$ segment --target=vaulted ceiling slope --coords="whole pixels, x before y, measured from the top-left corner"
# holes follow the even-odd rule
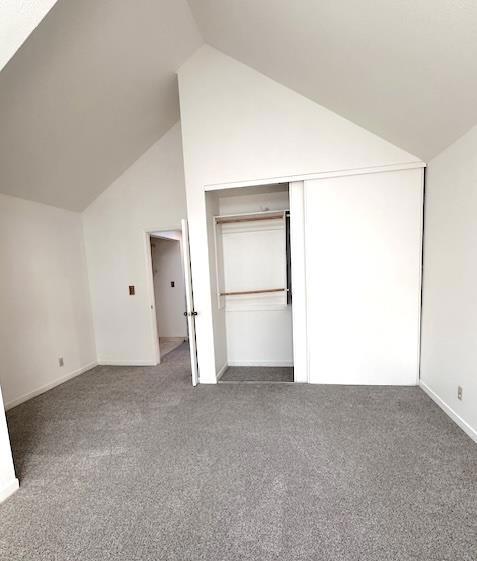
[[[0,74],[0,192],[73,210],[82,210],[176,122],[179,116],[176,70],[203,42],[186,0],[59,0],[6,66]]]
[[[4,67],[18,49],[51,8],[57,0],[3,0],[0,3],[0,70]]]
[[[410,0],[388,1],[364,0],[353,2],[345,0],[189,0],[192,10],[207,43],[279,82],[375,133],[398,146],[428,161],[477,123],[477,2],[473,0]]]
[[[225,53],[427,161],[477,123],[477,63],[477,2],[473,0],[407,0],[380,2],[376,0],[297,0],[59,0],[0,74],[0,192],[74,210],[84,209],[179,119],[176,71],[204,41]],[[24,4],[49,5],[54,0],[25,0]],[[7,0],[8,6],[19,0]]]

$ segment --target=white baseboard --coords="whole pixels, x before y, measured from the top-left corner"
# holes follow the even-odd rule
[[[113,359],[112,360],[104,359],[99,359],[97,364],[103,366],[132,366],[130,367],[137,366],[157,366],[158,362],[153,361],[135,360],[118,361]]]
[[[22,395],[6,403],[5,404],[5,410],[8,410],[59,385],[97,366],[98,362],[94,361],[80,368],[58,378],[53,381],[38,388],[32,391]]]
[[[447,414],[469,437],[477,443],[477,431],[474,429],[436,394],[430,387],[421,380],[419,385],[424,392]]]
[[[228,361],[228,366],[247,367],[293,367],[293,361]]]
[[[219,370],[216,376],[217,380],[218,381],[219,381],[223,374],[224,374],[228,367],[229,366],[227,362],[224,363],[224,364]]]
[[[162,336],[158,338],[161,340],[174,342],[178,341],[185,342],[189,338],[185,336],[163,337]]]
[[[19,488],[19,484],[18,479],[14,478],[14,479],[2,488],[0,490],[0,504],[4,501],[9,497]]]

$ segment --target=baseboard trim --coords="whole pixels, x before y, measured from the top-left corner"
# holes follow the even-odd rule
[[[227,362],[226,361],[222,367],[221,367],[216,376],[217,380],[218,381],[219,381],[223,374],[224,374],[228,367],[229,366]]]
[[[5,410],[8,410],[37,396],[42,394],[51,389],[93,368],[99,364],[95,361],[92,362],[57,379],[34,390],[5,403]]]
[[[14,479],[1,489],[0,490],[0,504],[4,501],[9,497],[16,491],[18,490],[19,486],[19,482],[17,478],[14,478]]]
[[[98,365],[103,366],[129,366],[133,367],[140,366],[156,366],[160,363],[153,361],[136,360],[126,361],[122,361],[103,359],[98,360]]]
[[[473,441],[477,443],[477,431],[475,430],[459,415],[449,406],[426,384],[421,380],[419,384],[421,388],[443,411],[466,433]]]
[[[177,341],[185,342],[188,338],[184,336],[178,336],[174,337],[162,337],[158,338],[167,341],[176,342]]]
[[[228,366],[245,367],[293,367],[293,361],[228,361]]]

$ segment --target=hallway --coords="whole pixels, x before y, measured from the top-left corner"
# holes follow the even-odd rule
[[[8,412],[8,419],[20,490],[0,507],[0,558],[5,561],[24,559],[39,561],[161,560],[194,561],[294,560],[365,561],[433,560],[472,561],[472,540],[477,510],[475,471],[477,452],[473,443],[419,388],[355,387],[255,383],[191,387],[188,348],[184,345],[168,354],[158,367],[98,367]]]

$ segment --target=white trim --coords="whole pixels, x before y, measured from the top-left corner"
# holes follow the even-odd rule
[[[292,287],[292,303],[291,307],[292,315],[293,342],[294,382],[309,383],[308,365],[307,316],[306,277],[305,242],[305,216],[304,193],[304,182],[292,182],[289,186],[290,210],[290,243]]]
[[[424,168],[427,165],[421,161],[402,163],[364,168],[356,168],[340,170],[332,170],[323,172],[297,175],[241,181],[229,182],[205,185],[204,187],[205,191],[212,191],[229,188],[254,186],[275,184],[280,183],[286,183],[316,179],[320,179],[334,177],[340,177],[352,175],[360,175],[372,173],[380,173],[388,171],[398,171],[410,169]]]
[[[423,262],[424,240],[424,168],[421,172],[420,215],[420,256],[419,279],[418,311],[417,339],[417,360],[416,385],[419,385],[421,370],[421,335],[422,313],[423,280]]]
[[[174,336],[170,337],[161,337],[162,340],[170,342],[186,342],[188,339],[188,337],[184,336]]]
[[[477,443],[477,431],[474,429],[459,415],[438,396],[426,383],[421,380],[419,384],[421,388],[443,411],[466,433],[473,441]]]
[[[19,482],[17,478],[15,478],[11,481],[1,489],[0,490],[0,504],[4,501],[9,497],[16,491],[18,490],[19,486]]]
[[[229,366],[227,362],[225,362],[221,368],[219,370],[216,376],[217,381],[219,381],[223,374],[224,374],[228,367]]]
[[[228,361],[228,366],[243,367],[293,367],[293,361]]]
[[[145,254],[146,276],[146,290],[150,303],[150,316],[149,314],[150,320],[152,340],[152,346],[155,358],[158,364],[161,360],[159,338],[157,324],[155,294],[153,282],[153,273],[151,241],[151,232],[146,231],[144,235],[145,239]]]
[[[45,392],[93,368],[99,364],[96,360],[55,380],[21,396],[15,399],[10,401],[5,404],[5,410],[8,410]]]
[[[129,366],[133,367],[146,366],[156,366],[160,363],[154,361],[148,360],[124,360],[120,361],[113,359],[110,360],[106,359],[98,359],[98,365],[103,366]]]

